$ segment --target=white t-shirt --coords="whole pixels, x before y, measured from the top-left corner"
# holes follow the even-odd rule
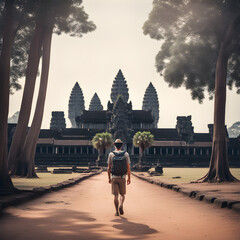
[[[114,153],[112,152],[110,152],[108,156],[108,161],[107,163],[111,165],[112,165],[112,161],[114,156]],[[124,155],[125,156],[127,163],[130,164],[130,158],[128,153],[126,151]],[[118,178],[120,177],[112,174],[112,178]],[[118,151],[116,150],[113,152],[119,153],[123,152],[122,150]],[[126,178],[126,174],[122,176],[122,178]]]

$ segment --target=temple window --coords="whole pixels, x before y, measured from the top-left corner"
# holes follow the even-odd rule
[[[79,154],[80,154],[81,150],[82,149],[78,146],[77,148],[76,146],[76,153]]]
[[[36,149],[36,153],[40,153],[40,147],[37,147]]]
[[[44,145],[42,148],[42,153],[46,153],[47,151],[46,147]]]
[[[58,149],[59,154],[62,154],[63,153],[63,149],[60,145]]]
[[[159,155],[160,153],[160,147],[156,147],[156,155]]]
[[[91,146],[87,147],[89,148],[88,152],[89,150],[89,154],[93,154],[93,147]]]
[[[87,147],[85,146],[82,147],[82,152],[83,154],[87,154]]]
[[[52,146],[48,146],[48,153],[51,154],[53,153],[53,147]]]
[[[200,148],[196,148],[196,155],[200,155]]]
[[[170,146],[168,149],[168,153],[170,156],[173,152],[173,150]]]
[[[70,153],[73,154],[76,152],[73,150],[75,150],[74,147],[70,147]]]
[[[180,155],[185,155],[185,149],[181,148],[180,151]]]
[[[193,155],[194,153],[194,149],[193,148],[189,148],[189,155]]]
[[[66,147],[63,148],[63,152],[64,154],[68,154],[69,152],[69,147],[64,146]]]
[[[206,148],[202,148],[202,155],[206,155],[207,151]]]
[[[162,155],[166,155],[166,148],[162,148]]]
[[[174,155],[178,155],[178,148],[174,148]]]
[[[154,154],[154,147],[150,147],[149,150],[149,154],[152,155]]]

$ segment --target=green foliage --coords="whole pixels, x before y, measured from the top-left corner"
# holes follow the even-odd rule
[[[207,90],[211,99],[214,93],[215,83],[215,72],[216,64],[219,48],[228,27],[232,20],[240,11],[240,4],[239,0],[154,0],[153,3],[153,8],[149,15],[148,20],[144,23],[143,28],[144,34],[148,34],[151,38],[163,41],[160,50],[156,57],[156,61],[155,65],[157,70],[164,78],[170,87],[176,88],[183,86],[191,91],[192,98],[202,102],[205,96],[204,92]],[[235,85],[239,94],[240,92],[240,32],[239,30],[229,48],[228,77],[228,85],[230,89]]]
[[[19,83],[19,79],[25,76],[27,64],[28,53],[31,39],[33,34],[35,23],[38,19],[45,25],[54,24],[54,33],[59,35],[62,33],[68,34],[72,36],[82,37],[83,35],[96,29],[95,24],[91,21],[88,20],[88,15],[84,10],[82,4],[82,0],[14,0],[14,30],[16,33],[11,58],[11,68],[10,89],[10,93],[12,93],[16,90],[21,89],[21,85]],[[4,22],[4,5],[5,1],[0,1],[0,50],[1,52],[2,41],[2,37]]]
[[[14,42],[11,55],[11,61],[10,84],[10,93],[13,94],[13,91],[21,89],[21,85],[19,83],[19,79],[25,75],[26,68],[27,62],[27,52],[29,48],[30,36],[32,35],[34,26],[32,11],[30,9],[32,6],[28,0],[15,0],[14,2],[13,25],[14,25],[13,30],[15,34]],[[0,50],[1,52],[3,30],[5,22],[4,1],[1,1],[0,6]]]
[[[102,132],[104,133],[98,133],[93,137],[92,142],[93,147],[98,150],[104,150],[111,147],[113,143],[113,141],[112,134],[107,132]]]
[[[154,136],[150,133],[152,132],[145,132],[147,131],[140,132],[140,131],[136,133],[135,134],[133,137],[133,143],[135,147],[141,147],[143,150],[152,146],[154,140]]]
[[[84,10],[83,6],[82,5],[82,0],[71,0],[67,1],[65,0],[61,0],[61,5],[59,5],[59,0],[53,0],[56,2],[53,7],[58,6],[59,6],[56,13],[55,23],[56,21],[54,32],[58,34],[65,33],[70,35],[71,36],[75,36],[82,37],[82,35],[95,30],[96,26],[93,22],[88,20],[88,15]]]

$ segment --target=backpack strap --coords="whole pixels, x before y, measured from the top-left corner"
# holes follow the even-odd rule
[[[114,151],[113,150],[113,154],[116,156],[124,156],[126,152],[127,151],[123,151],[119,153]]]

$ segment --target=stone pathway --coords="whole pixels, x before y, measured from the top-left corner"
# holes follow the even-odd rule
[[[240,235],[239,222],[240,218],[240,214],[228,209],[221,209],[216,206],[202,202],[196,201],[176,192],[145,182],[134,177],[132,179],[132,184],[127,187],[127,195],[125,205],[125,214],[120,217],[114,217],[113,197],[110,193],[110,185],[108,184],[106,172],[86,180],[76,185],[57,192],[50,193],[32,201],[21,205],[5,209],[0,220],[0,240],[20,240],[31,240],[49,240],[94,239],[98,240],[107,239],[134,239],[139,240],[143,239],[186,240],[196,240],[200,239],[217,240],[240,240]]]
[[[240,182],[230,183],[175,183],[166,179],[161,179],[156,176],[151,176],[146,172],[136,172],[132,173],[139,178],[148,182],[154,184],[176,191],[193,198],[197,200],[204,201],[215,204],[222,208],[225,207],[230,208],[240,213]]]

